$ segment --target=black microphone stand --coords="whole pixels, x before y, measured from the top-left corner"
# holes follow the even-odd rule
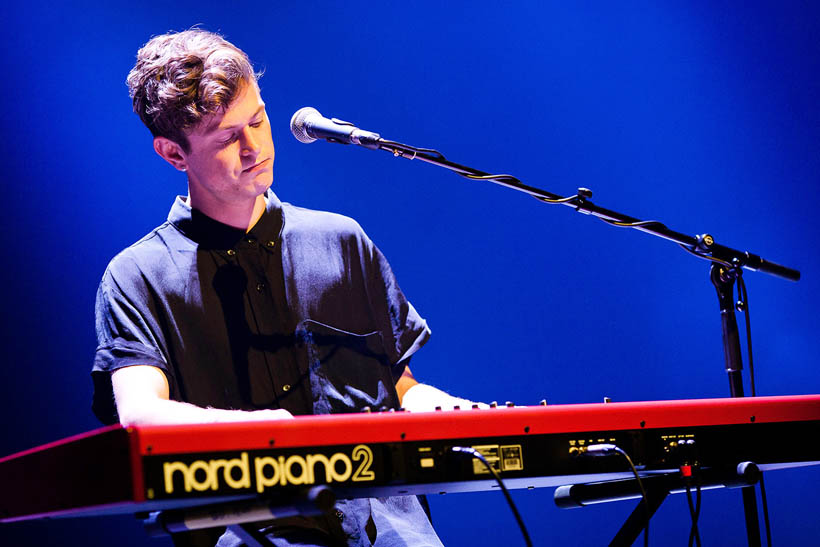
[[[729,268],[717,263],[713,263],[710,272],[710,278],[716,289],[720,310],[726,370],[729,378],[731,397],[744,397],[744,392],[742,376],[742,357],[737,323],[735,313],[735,303],[733,295],[733,286],[738,277],[743,272],[733,267]],[[748,543],[749,547],[760,547],[761,543],[759,528],[758,513],[755,486],[745,486],[741,489],[744,509]]]
[[[514,176],[503,174],[495,175],[451,162],[436,150],[415,147],[383,139],[375,135],[362,140],[359,144],[367,148],[386,150],[395,156],[412,160],[416,159],[445,168],[472,180],[485,180],[529,194],[542,202],[570,206],[579,212],[594,216],[614,226],[633,228],[674,242],[691,254],[711,261],[710,278],[717,291],[720,308],[726,369],[729,379],[731,397],[743,397],[742,360],[733,293],[733,285],[744,269],[758,271],[793,281],[800,280],[800,271],[768,261],[750,252],[736,250],[716,243],[710,234],[691,236],[671,230],[661,223],[653,220],[644,221],[597,206],[589,200],[593,193],[585,188],[579,188],[576,196],[564,197],[524,184]],[[742,490],[748,541],[751,547],[760,547],[760,535],[756,496],[754,486],[744,486]]]
[[[742,360],[738,329],[735,313],[735,303],[733,293],[733,287],[739,273],[736,269],[713,263],[710,270],[710,280],[716,288],[720,310],[726,370],[729,378],[731,397],[744,397],[742,374]]]

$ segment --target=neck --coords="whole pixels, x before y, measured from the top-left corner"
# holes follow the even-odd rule
[[[266,207],[266,203],[263,195],[259,195],[252,201],[237,203],[221,203],[216,207],[210,207],[205,203],[197,199],[189,189],[189,193],[186,199],[188,204],[193,208],[197,209],[212,219],[232,227],[245,230],[246,232],[250,231],[265,211]]]

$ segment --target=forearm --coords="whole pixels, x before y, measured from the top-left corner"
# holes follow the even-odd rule
[[[169,386],[165,375],[161,369],[147,365],[133,365],[116,370],[111,375],[112,387],[120,423],[125,426],[158,425],[229,422],[272,420],[292,417],[287,410],[270,410],[248,411],[205,408],[179,401],[169,399]]]
[[[118,405],[118,411],[121,425],[126,426],[161,425],[260,421],[292,418],[291,414],[287,410],[277,409],[252,411],[232,410],[200,407],[189,403],[157,398],[132,405]]]

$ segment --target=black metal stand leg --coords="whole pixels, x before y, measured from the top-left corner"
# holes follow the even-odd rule
[[[610,547],[627,547],[632,545],[646,526],[647,522],[658,509],[669,493],[669,489],[650,489],[646,492],[648,503],[643,498],[638,504],[614,538],[610,544]]]
[[[756,491],[754,486],[747,486],[742,488],[742,495],[744,506],[746,524],[748,540],[749,547],[760,547],[761,543],[756,495]]]

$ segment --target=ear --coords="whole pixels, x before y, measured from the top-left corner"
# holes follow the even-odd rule
[[[165,137],[158,136],[153,139],[154,151],[174,167],[182,172],[187,170],[186,154],[179,144]]]

